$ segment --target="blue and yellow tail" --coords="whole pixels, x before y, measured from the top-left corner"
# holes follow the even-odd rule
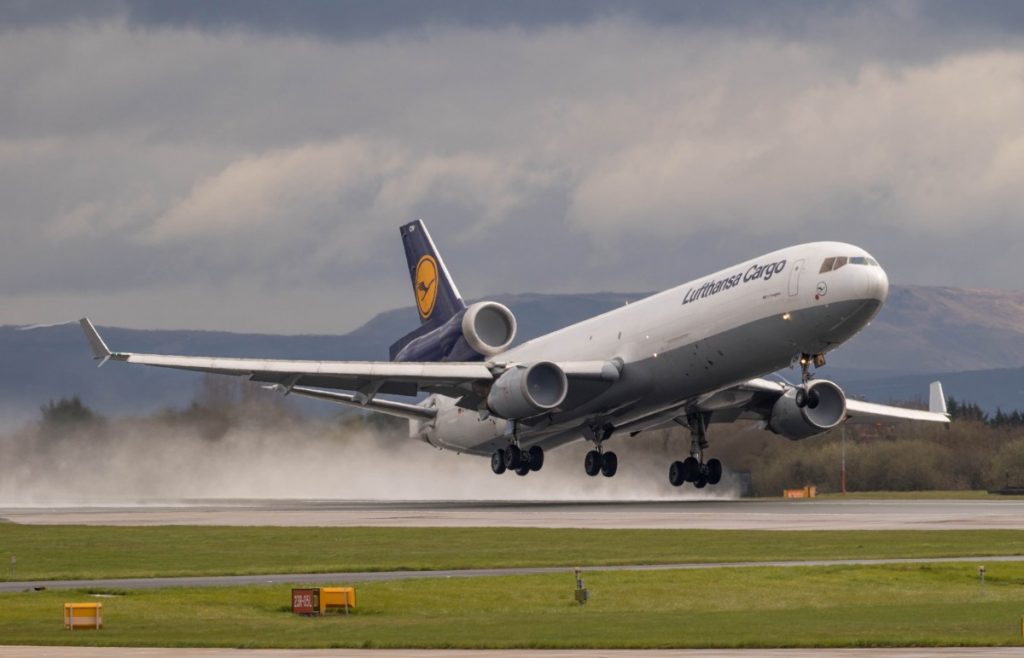
[[[421,326],[397,341],[390,348],[391,359],[395,360],[397,356],[408,343],[440,327],[465,310],[465,305],[423,221],[419,219],[399,227],[404,247]]]

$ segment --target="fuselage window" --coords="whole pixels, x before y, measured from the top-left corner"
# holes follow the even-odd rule
[[[845,257],[836,257],[834,265],[833,270],[837,270],[847,264],[849,258]]]
[[[862,256],[860,257],[851,257],[849,260],[850,264],[857,265],[868,265],[868,259]]]
[[[828,272],[832,270],[836,259],[834,257],[830,257],[825,259],[820,269],[819,273],[824,273]]]

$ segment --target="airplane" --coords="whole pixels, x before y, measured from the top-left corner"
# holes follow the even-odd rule
[[[164,355],[111,351],[88,318],[80,320],[95,359],[244,377],[281,392],[319,399],[408,419],[411,437],[450,451],[490,457],[492,472],[525,475],[543,468],[545,451],[581,439],[594,444],[583,460],[586,475],[612,477],[618,472],[618,456],[604,447],[612,437],[630,437],[656,429],[679,426],[689,429],[689,453],[670,464],[668,476],[673,487],[689,483],[700,489],[721,481],[723,467],[719,459],[706,459],[709,424],[745,420],[760,421],[766,429],[794,441],[821,435],[843,424],[913,421],[950,424],[941,382],[931,383],[928,411],[870,403],[849,398],[837,383],[816,377],[828,353],[864,329],[882,308],[888,293],[888,277],[877,261],[861,248],[841,242],[814,242],[781,249],[683,284],[515,346],[516,318],[505,305],[489,300],[466,305],[422,219],[399,227],[421,325],[391,345],[389,361],[311,361]],[[799,383],[767,379],[773,372],[800,366]],[[405,402],[379,396],[423,396],[425,400]]]

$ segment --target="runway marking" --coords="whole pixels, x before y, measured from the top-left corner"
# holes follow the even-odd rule
[[[557,567],[529,567],[416,571],[348,572],[279,574],[259,574],[235,576],[200,576],[188,577],[18,581],[14,582],[0,582],[0,592],[18,592],[40,587],[50,589],[112,588],[119,589],[150,589],[176,587],[209,587],[289,584],[294,583],[367,582],[444,578],[467,578],[572,573],[574,566]],[[650,571],[755,568],[782,568],[908,564],[1024,562],[1024,555],[928,558],[899,558],[732,562],[656,564],[652,565],[609,565],[584,567],[585,572]]]

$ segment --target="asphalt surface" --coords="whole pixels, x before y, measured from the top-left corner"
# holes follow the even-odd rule
[[[107,589],[151,589],[171,587],[200,587],[289,584],[293,583],[316,584],[344,582],[353,583],[431,578],[463,578],[526,575],[559,573],[572,574],[574,568],[569,566],[557,567],[520,567],[510,568],[410,571],[308,573],[150,578],[124,578],[77,580],[15,581],[0,582],[0,592],[21,591],[37,588],[54,589],[102,588]],[[779,567],[783,568],[864,565],[943,563],[972,563],[981,565],[1000,562],[1024,562],[1024,555],[1014,556],[978,556],[935,558],[900,558],[741,562],[681,563],[654,565],[632,565],[592,566],[583,568],[583,572],[693,570],[702,569]]]
[[[35,507],[0,505],[0,517],[22,524],[71,524],[135,526],[158,525],[210,525],[263,526],[484,527],[673,528],[794,530],[981,529],[1024,529],[1024,499],[908,500],[703,500],[615,502],[544,502],[540,501],[488,502],[470,501],[366,502],[313,500],[171,501],[162,503]]]

